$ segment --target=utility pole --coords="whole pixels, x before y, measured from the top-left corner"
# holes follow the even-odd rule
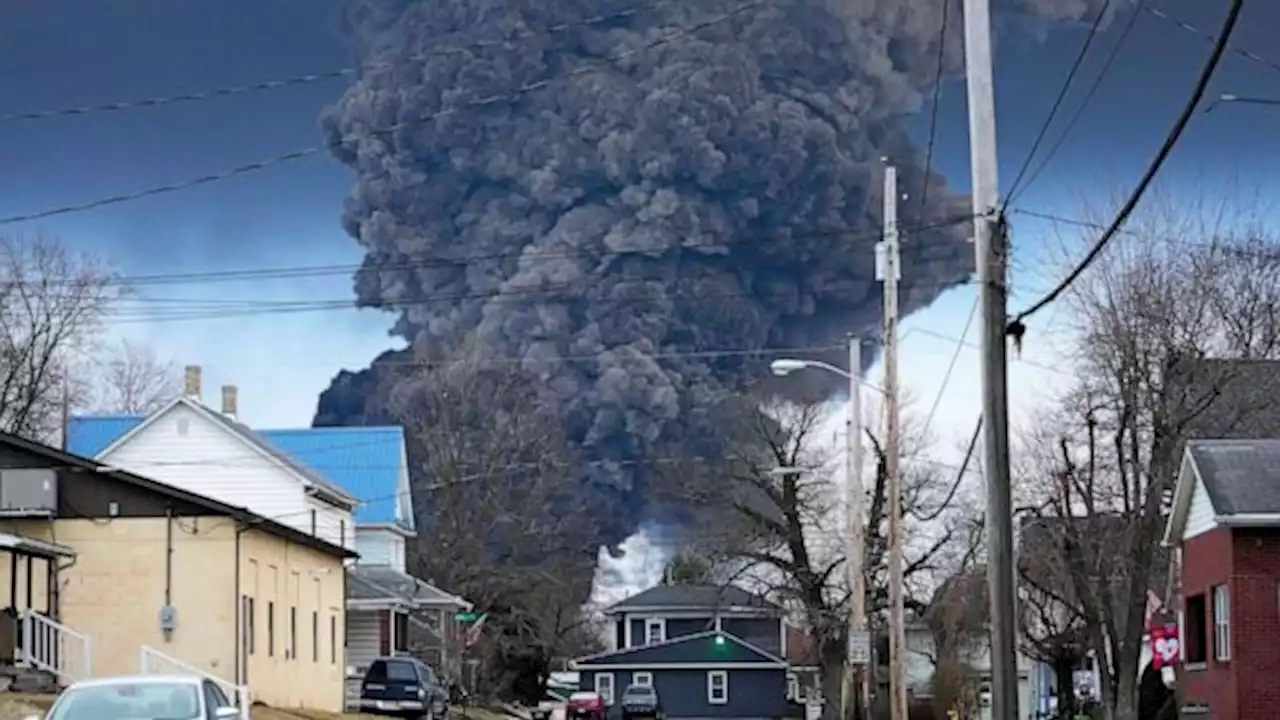
[[[992,687],[992,720],[1016,720],[1018,712],[1012,510],[1008,428],[1006,331],[1007,315],[1007,291],[1006,276],[1007,244],[999,208],[997,156],[989,0],[964,0],[965,49],[970,139],[972,204],[975,217],[975,259],[982,312],[981,373],[984,455],[987,496],[988,585],[990,602]]]
[[[849,391],[850,397],[846,436],[848,543],[846,560],[847,580],[850,591],[850,611],[848,633],[848,660],[850,667],[849,688],[858,687],[862,720],[870,720],[870,687],[869,676],[870,644],[866,614],[864,514],[864,489],[861,476],[863,463],[862,449],[861,356],[861,336],[849,335]],[[849,717],[847,708],[842,717]]]
[[[897,212],[898,193],[896,167],[886,165],[884,182],[884,239],[880,247],[883,259],[881,273],[884,284],[884,345],[886,430],[885,435],[885,469],[889,495],[889,550],[889,650],[890,720],[907,720],[908,710],[904,666],[905,645],[904,572],[902,524],[902,490],[899,466],[898,347],[898,286],[900,278],[900,240]]]

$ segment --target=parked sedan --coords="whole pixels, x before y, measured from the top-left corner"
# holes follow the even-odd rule
[[[44,720],[125,720],[133,718],[164,718],[168,720],[231,720],[241,717],[241,710],[231,702],[216,683],[194,675],[139,675],[100,678],[76,682],[62,692],[47,714]]]
[[[371,664],[362,682],[360,702],[361,711],[366,713],[427,720],[443,720],[447,713],[449,700],[448,693],[441,685],[430,667],[418,659],[405,657],[376,658]]]
[[[664,714],[659,696],[655,688],[649,685],[631,685],[626,688],[621,697],[622,713],[623,720],[638,720],[642,718],[653,720],[663,720]]]

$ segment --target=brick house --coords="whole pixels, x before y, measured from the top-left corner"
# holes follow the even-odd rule
[[[1194,440],[1187,443],[1174,494],[1173,508],[1163,542],[1180,556],[1179,616],[1182,656],[1179,678],[1182,714],[1224,720],[1260,720],[1280,716],[1280,686],[1274,681],[1280,670],[1280,440]]]

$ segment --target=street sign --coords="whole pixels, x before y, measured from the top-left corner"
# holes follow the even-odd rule
[[[848,661],[852,664],[857,665],[865,665],[870,663],[870,639],[868,631],[854,631],[849,633],[847,652]]]

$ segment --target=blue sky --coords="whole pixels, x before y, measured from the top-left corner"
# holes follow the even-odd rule
[[[128,4],[77,0],[7,0],[0,9],[0,41],[7,59],[0,67],[0,114],[177,94],[335,69],[352,63],[333,23],[337,0],[134,0]],[[187,179],[318,144],[317,114],[343,91],[344,80],[330,81],[165,107],[0,125],[0,166],[5,172],[0,216],[19,215]],[[307,265],[346,265],[360,262],[361,251],[337,223],[350,179],[345,169],[321,154],[292,164],[201,187],[105,208],[1,228],[6,234],[48,233],[107,257],[128,275]],[[360,368],[389,344],[390,316],[351,310],[177,322],[148,322],[161,298],[232,300],[341,300],[352,296],[347,274],[335,273],[286,281],[146,286],[117,331],[151,343],[161,354],[204,366],[209,389],[226,381],[241,386],[241,415],[256,426],[309,425],[317,396],[338,368]],[[1078,217],[1084,202],[1106,203],[1131,185],[1166,133],[1209,47],[1206,38],[1146,15],[1056,160],[1016,205]],[[1272,132],[1277,115],[1266,108],[1235,105],[1198,117],[1161,179],[1165,189],[1268,188],[1280,134]],[[999,38],[997,91],[1002,185],[1011,182],[1085,34],[1079,27],[1058,29],[1043,37]],[[973,301],[972,287],[956,289],[904,324],[903,379],[925,408],[931,404]],[[960,188],[967,187],[968,155],[963,83],[952,79],[943,89],[935,164]],[[1049,225],[1015,215],[1015,307],[1049,283],[1043,248],[1058,241]],[[966,434],[977,413],[976,352],[963,349],[934,426],[945,441]],[[1015,415],[1064,378],[1051,343],[1035,342],[1012,372]],[[1280,97],[1280,73],[1234,56],[1227,60],[1213,91]],[[1247,8],[1236,47],[1262,50],[1280,10],[1258,2]],[[1216,27],[1221,4],[1173,0],[1153,4],[1208,31]],[[1101,50],[1082,73],[1081,89],[1091,82],[1123,19],[1099,40]],[[923,136],[927,112],[911,122]]]

